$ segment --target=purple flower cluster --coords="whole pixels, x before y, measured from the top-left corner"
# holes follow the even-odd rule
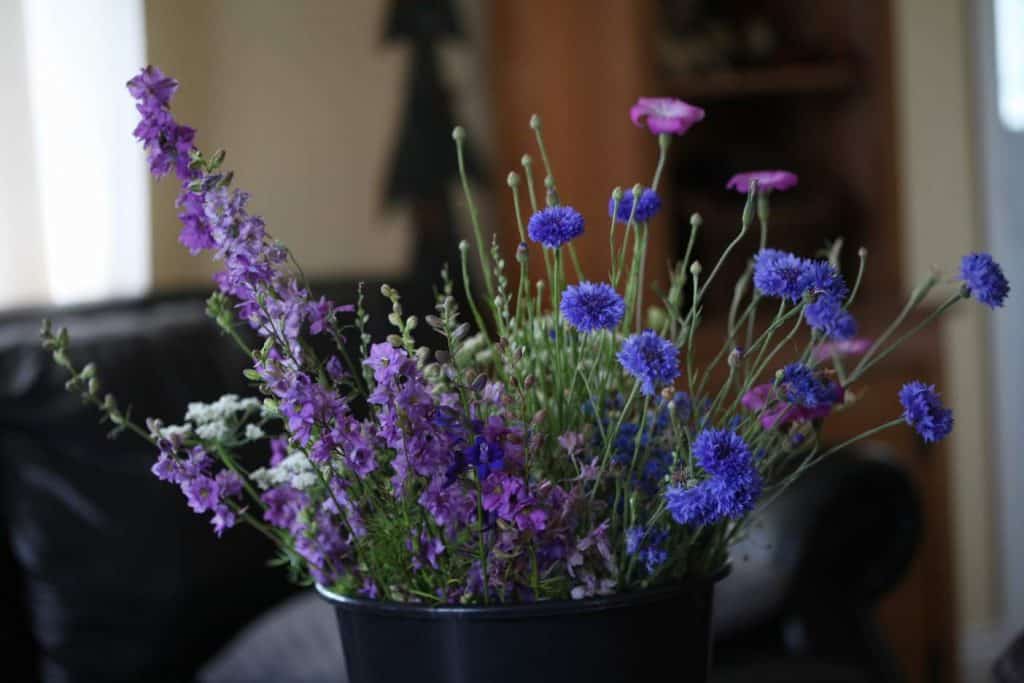
[[[588,333],[604,329],[609,330],[616,328],[623,318],[625,311],[625,302],[610,284],[602,283],[581,282],[579,285],[569,285],[563,293],[560,306],[561,315],[572,325],[581,332]]]
[[[616,203],[614,197],[609,199],[608,209],[609,217],[613,218],[622,223],[628,223],[631,219],[637,223],[647,223],[655,216],[662,206],[662,202],[656,192],[651,188],[644,188],[636,205],[635,212],[633,207],[634,201],[633,190],[629,189],[624,192],[621,199]]]
[[[152,173],[160,178],[174,170],[181,180],[190,180],[196,176],[196,172],[190,166],[195,131],[191,128],[178,124],[168,110],[169,103],[178,88],[178,82],[168,77],[159,68],[148,66],[127,83],[128,91],[137,101],[137,109],[143,117],[133,132],[135,137],[141,141],[148,154],[148,159]]]
[[[225,468],[214,474],[214,461],[200,445],[185,450],[178,435],[158,437],[159,456],[151,470],[158,479],[178,485],[185,496],[190,508],[198,514],[213,512],[211,522],[218,537],[225,531],[234,526],[237,520],[235,507],[231,504],[241,498],[243,486],[242,478],[235,472]]]

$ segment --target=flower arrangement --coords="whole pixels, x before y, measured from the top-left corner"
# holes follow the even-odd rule
[[[345,595],[430,604],[487,604],[590,597],[712,575],[727,563],[729,545],[742,534],[757,504],[765,504],[814,464],[856,440],[905,423],[930,443],[946,437],[954,422],[933,386],[911,381],[893,398],[894,419],[830,449],[819,440],[823,420],[855,402],[855,386],[868,370],[919,329],[965,298],[1002,307],[1010,289],[999,267],[987,253],[964,256],[958,279],[926,278],[888,329],[875,340],[860,338],[851,312],[867,261],[864,249],[851,287],[837,268],[837,247],[822,258],[806,258],[767,247],[771,195],[795,188],[797,176],[781,170],[737,174],[726,186],[746,196],[738,233],[710,270],[690,258],[702,219],[694,214],[686,254],[669,275],[669,285],[658,304],[645,310],[647,238],[662,204],[657,190],[670,143],[704,118],[704,111],[678,100],[641,98],[629,114],[655,136],[661,154],[650,184],[612,190],[608,206],[611,268],[602,281],[587,281],[573,244],[587,227],[579,211],[562,202],[544,145],[540,118],[531,119],[545,173],[540,198],[530,170],[507,177],[521,240],[512,265],[484,235],[464,172],[462,180],[476,243],[461,243],[460,275],[468,296],[468,320],[456,301],[451,273],[442,271],[436,307],[428,316],[405,315],[399,291],[383,285],[394,333],[382,340],[369,338],[363,289],[348,306],[313,295],[285,246],[273,239],[222,166],[226,155],[199,152],[194,130],[175,121],[169,105],[179,83],[149,66],[127,83],[142,119],[135,130],[156,178],[173,174],[180,180],[181,243],[193,253],[208,252],[223,264],[207,311],[253,360],[246,374],[261,398],[226,396],[212,404],[191,404],[181,425],[136,424],[102,388],[93,364],[78,369],[70,360],[68,332],[43,325],[43,344],[72,375],[68,387],[96,405],[118,430],[132,430],[158,449],[153,475],[181,489],[191,510],[208,516],[218,536],[243,521],[270,538],[298,581],[314,581]],[[737,244],[759,232],[760,249],[735,288],[722,347],[706,367],[695,365],[695,339],[706,293]],[[950,286],[946,302],[906,331],[906,321],[933,287]],[[235,453],[257,442],[270,454],[266,466],[247,471]],[[468,261],[475,250],[484,292],[474,298]],[[531,249],[543,253],[544,273],[539,279],[528,268]],[[453,136],[461,169],[465,132],[456,127]],[[322,336],[335,350],[319,355],[309,340]],[[355,334],[361,357],[350,358],[344,341]],[[757,313],[767,305],[775,310],[766,326]],[[729,376],[718,385],[711,375],[720,366]],[[518,268],[518,285],[510,285],[508,267]]]

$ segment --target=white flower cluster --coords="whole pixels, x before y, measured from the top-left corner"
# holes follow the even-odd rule
[[[159,429],[158,433],[161,437],[172,440],[176,437],[183,439],[188,438],[192,432],[192,426],[188,424],[183,425],[168,425]]]
[[[317,484],[319,480],[315,471],[307,456],[300,452],[293,452],[276,465],[269,468],[260,468],[250,472],[250,479],[264,490],[283,484],[288,484],[299,490],[304,490]]]
[[[237,427],[245,418],[261,409],[263,403],[257,398],[242,398],[234,394],[226,394],[213,403],[192,402],[188,404],[185,417],[186,422],[182,425],[170,425],[159,429],[160,435],[166,438],[186,439],[194,433],[196,437],[208,441],[224,441],[233,437]],[[258,425],[250,423],[245,425],[244,437],[249,440],[258,440],[265,436],[263,429]]]
[[[262,402],[257,398],[248,398],[242,399],[234,394],[225,394],[213,403],[192,402],[188,404],[185,419],[198,425],[231,419],[240,413],[258,409]]]

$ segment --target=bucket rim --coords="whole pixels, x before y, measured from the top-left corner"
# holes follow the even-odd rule
[[[625,592],[579,600],[553,600],[531,603],[506,603],[494,605],[426,605],[418,603],[406,603],[340,595],[319,583],[315,583],[316,590],[322,598],[337,608],[348,612],[417,619],[491,620],[502,619],[514,619],[582,613],[600,612],[656,602],[675,596],[708,590],[730,573],[731,565],[727,564],[708,576],[688,578],[676,583],[658,586],[632,592]]]

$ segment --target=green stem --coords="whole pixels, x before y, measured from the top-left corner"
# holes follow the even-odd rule
[[[473,199],[465,167],[464,150],[465,131],[460,127],[456,127],[453,136],[456,143],[457,158],[460,180],[472,223],[480,264],[484,279],[489,301],[493,301],[495,297],[494,285],[492,280],[492,276],[486,262],[486,249],[481,230],[477,208]]]
[[[869,362],[860,364],[850,375],[848,381],[854,382],[873,366],[882,360],[922,329],[942,315],[950,308],[964,298],[962,293],[958,292],[949,298],[940,306],[930,313],[926,318],[899,337],[883,351],[874,356]]]

